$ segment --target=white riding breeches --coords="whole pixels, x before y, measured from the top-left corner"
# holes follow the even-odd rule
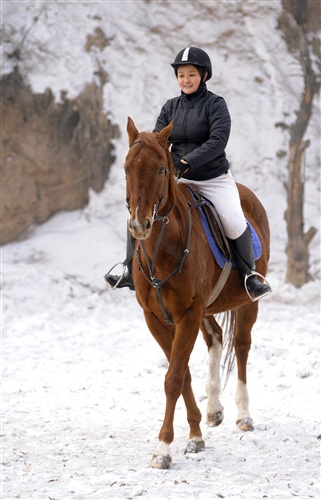
[[[204,181],[197,181],[180,178],[177,183],[183,183],[187,185],[195,186],[203,196],[213,203],[219,216],[224,230],[227,237],[233,240],[236,239],[243,234],[247,227],[245,217],[241,206],[239,194],[236,184],[231,172],[230,169],[227,173],[215,178]]]

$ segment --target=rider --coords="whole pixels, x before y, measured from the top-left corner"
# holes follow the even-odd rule
[[[158,132],[174,120],[173,128],[169,138],[171,145],[171,153],[178,182],[195,186],[204,197],[212,201],[220,217],[224,231],[232,246],[241,276],[252,300],[257,300],[272,292],[266,281],[262,283],[255,272],[255,265],[251,235],[251,231],[245,220],[237,187],[229,168],[225,152],[230,133],[231,121],[225,100],[207,89],[206,82],[212,77],[212,66],[208,54],[202,49],[195,47],[186,47],[178,53],[172,65],[181,91],[181,95],[168,100],[161,109],[153,132]],[[124,262],[128,270],[122,277],[108,274],[104,277],[111,287],[128,287],[134,291],[132,275],[133,240],[128,233],[127,246],[127,256]]]

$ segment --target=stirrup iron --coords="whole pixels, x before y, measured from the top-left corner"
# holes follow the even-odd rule
[[[247,293],[252,302],[254,302],[259,300],[265,297],[271,293],[272,293],[272,289],[270,285],[264,276],[259,273],[255,271],[252,271],[250,274],[246,274],[244,278],[244,286]],[[264,284],[268,286],[269,288],[266,292],[258,297],[254,297],[254,299],[250,294],[247,287],[247,280],[254,275],[255,275],[261,278],[262,278],[263,282],[262,284]]]
[[[113,290],[117,288],[123,277],[126,271],[127,267],[127,265],[123,262],[118,262],[103,276],[109,288]],[[119,278],[115,284],[114,286],[111,286],[107,280],[108,277],[112,272],[117,265],[121,265],[123,266],[123,270]]]

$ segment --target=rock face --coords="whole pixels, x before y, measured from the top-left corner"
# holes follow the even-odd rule
[[[101,89],[94,84],[88,84],[77,98],[69,100],[62,96],[61,103],[56,103],[50,89],[41,94],[33,94],[18,72],[15,71],[1,79],[2,90],[1,94],[2,120],[1,133],[2,137],[1,160],[1,206],[2,210],[1,225],[1,245],[20,238],[31,225],[42,223],[58,211],[72,210],[85,206],[88,202],[90,188],[98,192],[102,189],[114,159],[111,140],[119,135],[118,128],[112,125],[103,112],[103,103]]]

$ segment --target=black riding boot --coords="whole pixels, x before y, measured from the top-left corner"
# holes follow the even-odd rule
[[[229,240],[232,246],[233,251],[241,276],[244,281],[245,288],[252,301],[256,301],[273,292],[267,282],[262,283],[258,278],[259,274],[255,272],[255,263],[252,239],[251,236],[251,231],[248,225],[245,232],[238,238],[234,240]]]
[[[135,239],[131,234],[127,228],[127,239],[126,258],[122,265],[128,269],[122,276],[112,275],[108,273],[104,276],[106,283],[112,288],[119,288],[128,287],[132,290],[135,290],[134,285],[132,277],[132,264],[134,252],[135,243]]]

